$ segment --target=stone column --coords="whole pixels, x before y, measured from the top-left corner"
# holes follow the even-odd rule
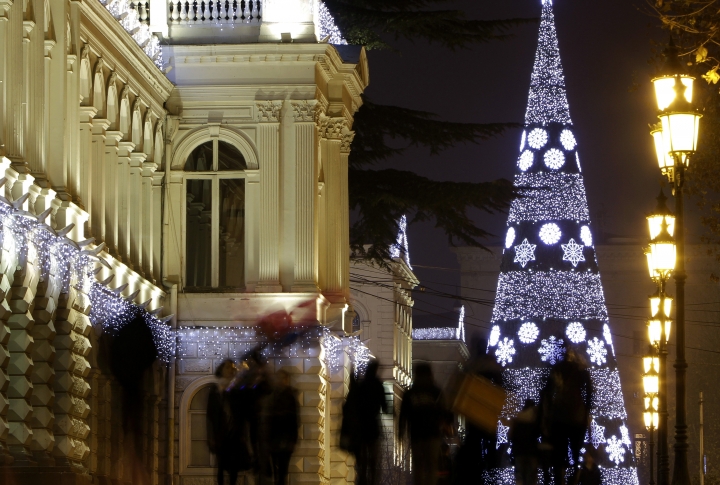
[[[348,211],[347,198],[347,153],[350,144],[345,142],[350,132],[347,119],[343,117],[334,117],[320,116],[321,158],[323,162],[325,210],[325,259],[324,264],[325,274],[323,291],[327,295],[344,296],[348,289],[349,273],[348,265],[349,253],[347,230]]]
[[[33,436],[31,447],[35,460],[39,465],[51,466],[55,463],[51,455],[55,442],[53,430],[54,422],[54,414],[53,410],[55,394],[53,389],[55,373],[54,368],[55,348],[53,344],[56,335],[54,321],[57,300],[60,290],[60,283],[53,274],[45,274],[43,278],[38,284],[32,313],[35,323],[31,334],[35,343],[32,354],[34,366],[32,375],[33,393],[31,401],[33,408],[32,420]]]
[[[23,96],[25,87],[23,80],[24,67],[23,62],[23,3],[14,2],[9,9],[5,42],[2,47],[5,51],[5,65],[6,69],[5,76],[5,111],[4,115],[6,126],[6,132],[4,140],[7,157],[14,162],[23,162],[24,152],[23,148],[24,100]]]
[[[98,243],[105,240],[105,145],[107,140],[106,131],[109,126],[109,121],[105,119],[93,119],[92,124],[92,148],[89,163],[90,168],[88,174],[89,202],[88,211],[90,215],[88,227],[89,231],[86,235],[94,237]]]
[[[147,157],[146,153],[141,153],[133,152],[130,158],[128,186],[126,190],[128,199],[128,226],[129,260],[137,272],[144,276],[143,244],[147,239],[146,233],[143,230],[143,220],[150,215],[149,206],[144,205],[143,182],[142,174],[143,170],[143,165]]]
[[[97,113],[97,109],[91,106],[80,106],[80,143],[78,156],[79,162],[77,165],[78,172],[74,175],[78,180],[78,185],[76,203],[85,210],[92,216],[93,170],[93,166],[92,162],[94,154],[93,118]],[[92,219],[91,218],[87,227],[91,226]]]
[[[34,343],[32,332],[35,323],[32,314],[35,286],[37,279],[36,269],[30,263],[23,261],[22,255],[14,272],[9,306],[12,312],[8,320],[11,333],[8,348],[10,352],[10,363],[9,367],[10,383],[8,394],[10,405],[8,416],[10,428],[8,443],[16,465],[26,466],[34,463],[31,451],[33,435],[31,426],[33,385],[31,381],[31,375],[33,371],[33,364],[32,355]]]
[[[113,196],[116,206],[115,215],[117,227],[115,237],[117,241],[117,251],[121,261],[132,269],[134,266],[130,254],[130,226],[131,222],[130,203],[131,182],[130,178],[131,170],[131,158],[133,150],[135,146],[132,142],[127,142],[119,141],[119,145],[116,169],[116,177]],[[140,212],[136,214],[140,217]]]
[[[279,188],[280,177],[279,170],[279,120],[282,101],[267,101],[257,103],[258,137],[259,164],[261,173],[261,216],[259,252],[259,280],[255,290],[259,292],[278,292],[282,291],[279,278],[279,210],[280,205]]]
[[[90,387],[86,380],[90,370],[90,365],[86,358],[91,350],[90,342],[87,337],[92,328],[88,317],[89,309],[86,297],[79,295],[79,291],[71,287],[59,295],[55,324],[57,335],[55,340],[56,352],[55,368],[56,374],[54,389],[55,393],[55,444],[54,454],[59,465],[69,465],[77,469],[82,469],[90,451],[86,441],[90,430],[86,421],[90,410],[87,400],[90,392]]]
[[[9,78],[6,63],[9,57],[8,38],[10,31],[10,11],[13,5],[13,0],[0,0],[0,156],[7,155],[6,144],[6,133],[8,121],[8,105],[5,100],[6,96]]]
[[[104,210],[105,232],[103,241],[107,244],[107,249],[110,254],[122,260],[119,251],[118,222],[118,192],[119,180],[118,182],[119,163],[118,158],[120,149],[119,144],[122,138],[122,133],[117,131],[106,131],[105,148],[104,173],[104,189],[101,195],[105,203]],[[127,152],[127,145],[123,145],[123,149]]]
[[[159,283],[162,278],[161,258],[162,226],[163,214],[162,195],[163,181],[165,174],[162,172],[155,172],[152,176],[152,204],[149,211],[158,216],[152,219],[152,240],[151,257],[149,261],[151,264],[150,272],[145,276],[154,283]]]
[[[7,440],[9,433],[8,413],[9,403],[7,393],[10,382],[10,378],[8,374],[8,368],[10,361],[10,355],[8,348],[11,332],[7,321],[12,312],[8,303],[10,298],[11,286],[11,281],[8,277],[7,270],[4,266],[10,258],[6,258],[4,252],[0,247],[0,252],[3,260],[0,264],[0,304],[0,465],[8,465],[12,463],[13,459],[8,450]]]
[[[316,99],[307,101],[291,102],[295,124],[295,207],[295,253],[294,276],[292,291],[299,292],[318,292],[317,281],[317,273],[315,255],[315,179],[315,148],[317,143],[315,124],[318,105]]]
[[[140,165],[141,189],[141,205],[143,209],[143,217],[138,219],[141,226],[138,232],[141,236],[138,239],[138,249],[140,258],[142,262],[142,266],[136,269],[142,270],[143,275],[149,279],[153,279],[153,264],[154,236],[153,231],[155,221],[160,219],[162,215],[159,211],[157,212],[154,204],[153,179],[153,175],[158,167],[158,163],[145,161]]]

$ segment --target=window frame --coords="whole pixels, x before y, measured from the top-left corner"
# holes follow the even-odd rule
[[[205,171],[185,171],[183,166],[183,256],[183,285],[185,289],[218,291],[226,288],[230,291],[244,290],[247,284],[245,271],[243,275],[243,287],[219,287],[220,270],[219,266],[220,258],[220,179],[242,179],[245,187],[245,198],[243,202],[244,211],[248,209],[247,173],[248,167],[244,170],[232,170],[218,171],[218,164],[219,142],[226,143],[234,147],[245,159],[246,165],[248,165],[244,152],[235,144],[227,140],[212,137],[212,151],[213,155],[212,166],[213,170]],[[211,267],[211,286],[187,286],[188,261],[187,254],[187,200],[188,180],[211,180],[211,186]],[[184,165],[192,151],[208,141],[206,140],[194,145],[183,162]],[[244,238],[243,259],[247,263],[246,238]],[[246,218],[243,218],[243,234],[246,234]]]

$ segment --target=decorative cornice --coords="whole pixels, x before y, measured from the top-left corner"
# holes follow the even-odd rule
[[[327,139],[333,139],[345,141],[345,135],[350,132],[349,121],[344,117],[329,117],[322,115],[319,119],[320,136]]]
[[[317,100],[311,100],[291,101],[291,105],[293,110],[293,115],[295,122],[315,122],[318,120],[320,112],[319,110],[320,106]]]
[[[259,123],[274,123],[279,122],[280,115],[280,111],[282,107],[282,101],[264,101],[260,102],[256,102],[257,113],[256,118]]]
[[[96,65],[94,71],[95,74],[101,74],[102,76],[102,71],[104,66],[104,62],[102,57],[99,57],[97,60]]]

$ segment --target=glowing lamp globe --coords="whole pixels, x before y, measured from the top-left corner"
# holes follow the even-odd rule
[[[675,217],[667,206],[666,201],[667,200],[661,188],[659,196],[657,198],[658,203],[654,211],[647,216],[648,226],[651,240],[656,238],[660,234],[663,223],[667,224],[667,230],[671,237],[674,235],[675,221]]]
[[[647,429],[654,429],[658,427],[659,421],[659,416],[657,412],[644,412],[644,419],[645,425]]]
[[[655,95],[659,112],[665,110],[675,99],[677,95],[675,88],[677,77],[681,82],[685,87],[683,95],[688,104],[692,102],[693,86],[694,78],[687,75],[674,75],[671,74],[657,77],[652,80],[655,90]]]
[[[659,346],[659,345],[663,339],[662,330],[663,332],[663,321],[657,320],[650,320],[648,323],[648,332],[650,343],[655,346]],[[667,342],[669,340],[672,322],[671,320],[664,320],[664,332],[665,330],[664,342]]]
[[[699,121],[702,115],[693,110],[690,104],[684,97],[685,87],[682,83],[680,77],[676,77],[675,89],[679,95],[673,101],[659,116],[662,129],[663,150],[667,153],[681,156],[682,161],[687,165],[689,157],[687,155],[696,152],[699,125]]]
[[[661,231],[656,237],[651,240],[646,252],[648,263],[648,267],[651,278],[667,278],[670,273],[674,270],[676,261],[676,247],[674,241],[667,230],[667,224],[663,223],[661,226]]]
[[[652,296],[650,297],[651,311],[651,316],[654,318],[665,318],[669,317],[671,312],[673,298],[666,296],[661,297],[658,291]]]
[[[666,145],[663,136],[662,126],[660,122],[653,127],[650,133],[653,138],[657,158],[660,169],[664,172],[668,169],[674,167],[674,160],[673,158],[666,149]]]
[[[643,375],[643,387],[646,395],[656,395],[659,391],[659,379],[658,375],[659,365],[659,358],[655,357],[644,357],[643,361],[645,372]]]

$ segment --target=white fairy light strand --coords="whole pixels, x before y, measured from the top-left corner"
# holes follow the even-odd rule
[[[334,18],[328,9],[324,2],[318,2],[318,23],[319,39],[322,40],[328,38],[327,42],[334,45],[347,45],[347,41],[343,37],[341,32],[337,26]]]
[[[583,180],[581,175],[560,173],[555,174],[539,173],[516,174],[514,185],[517,189],[519,197],[512,201],[507,224],[512,224],[525,221],[555,221],[562,220],[589,221],[589,213]]]
[[[100,0],[107,10],[117,19],[124,29],[135,41],[158,68],[163,69],[163,61],[162,52],[159,39],[156,35],[150,32],[148,25],[140,22],[138,11],[132,7],[128,0]]]

